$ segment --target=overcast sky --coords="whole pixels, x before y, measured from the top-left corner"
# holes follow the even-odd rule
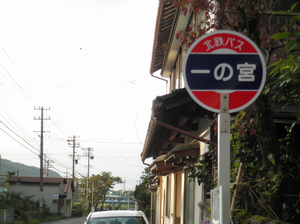
[[[93,149],[94,160],[91,160],[90,174],[97,174],[102,171],[111,171],[113,176],[119,176],[125,179],[125,184],[116,185],[115,190],[122,189],[133,190],[145,167],[141,162],[140,156],[150,119],[152,102],[156,96],[165,94],[165,82],[154,78],[149,73],[158,4],[158,0],[144,2],[139,0],[0,0],[0,143],[0,154],[2,158],[29,165],[39,167],[39,159],[40,139],[38,133],[41,129],[41,121],[33,119],[41,116],[41,110],[33,109],[40,107],[46,108],[44,115],[51,118],[44,121],[44,152],[51,161],[52,169],[64,176],[71,177],[72,165],[72,149],[66,141],[75,135],[80,147],[76,149],[76,155],[80,156],[79,163],[76,167],[76,177],[87,176],[87,157],[83,157],[84,149],[89,147]]]

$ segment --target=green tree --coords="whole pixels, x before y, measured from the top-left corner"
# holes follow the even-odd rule
[[[265,89],[265,93],[268,93],[273,96],[274,99],[285,102],[285,106],[290,104],[300,106],[300,64],[300,59],[299,55],[300,49],[300,27],[298,24],[300,21],[300,16],[292,14],[294,10],[298,3],[293,4],[290,10],[286,11],[280,11],[273,14],[275,15],[281,13],[283,14],[285,18],[289,18],[289,22],[280,28],[280,32],[272,36],[273,40],[281,43],[280,47],[289,54],[287,58],[279,57],[279,60],[275,62],[269,66],[270,71],[269,76],[269,81]],[[300,121],[300,111],[297,111],[295,114]]]
[[[86,202],[86,191],[87,183],[87,179],[86,177],[82,177],[84,178],[77,179],[78,183],[78,201],[84,202],[85,200]]]
[[[39,206],[39,202],[38,201],[34,201],[30,198],[33,198],[28,196],[23,197],[22,198],[21,193],[9,192],[3,193],[5,194],[0,195],[0,210],[3,209],[14,209],[15,218],[19,220],[25,221],[29,221],[28,220],[35,210],[38,215]]]
[[[7,171],[7,176],[6,180],[7,180],[12,176],[16,174],[16,172],[15,171],[9,172],[11,171]],[[6,183],[7,191],[9,191],[9,183],[8,182]]]
[[[93,197],[93,202],[94,202],[93,206],[97,209],[100,204],[100,210],[103,210],[105,201],[109,190],[113,189],[114,185],[118,183],[123,183],[121,177],[116,177],[112,176],[111,172],[106,172],[104,171],[99,174],[95,175],[92,175],[90,179],[89,185],[90,193],[92,190],[92,185],[94,182]],[[89,194],[89,200],[91,203],[92,199],[92,194]]]
[[[151,176],[150,168],[148,167],[146,167],[143,172],[141,177],[140,178],[140,184],[136,185],[135,190],[133,193],[136,200],[137,199],[138,201],[139,209],[143,211],[148,218],[150,217],[151,209],[151,193],[147,188],[148,179],[147,178],[150,174]]]

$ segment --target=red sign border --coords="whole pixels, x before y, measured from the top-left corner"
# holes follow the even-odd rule
[[[205,104],[198,99],[190,89],[187,82],[185,69],[186,63],[191,52],[192,52],[199,42],[203,41],[202,40],[214,35],[219,34],[232,35],[237,36],[242,39],[251,44],[253,48],[255,48],[256,52],[259,56],[262,64],[263,71],[261,84],[254,97],[246,103],[239,107],[238,108],[230,109],[230,105],[229,108],[229,113],[233,113],[241,110],[244,109],[253,103],[258,97],[262,91],[264,87],[266,78],[266,66],[264,58],[260,50],[254,42],[246,36],[240,33],[234,31],[226,30],[219,30],[204,35],[202,36],[198,39],[191,45],[186,53],[183,63],[183,74],[186,88],[189,94],[193,99],[196,102],[201,106],[208,110],[216,113],[220,113],[220,111]],[[229,105],[231,104],[230,101],[230,97],[229,98]],[[239,91],[235,91],[234,93],[238,92]],[[221,97],[221,93],[219,93],[220,95]]]

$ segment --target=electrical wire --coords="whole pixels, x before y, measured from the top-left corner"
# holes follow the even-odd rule
[[[38,94],[35,90],[30,84],[25,77],[18,67],[16,65],[9,55],[7,53],[5,49],[4,51],[4,48],[0,45],[1,48],[6,55],[14,66],[22,76],[27,83],[33,90],[38,96]],[[33,101],[31,102],[34,102],[32,98],[22,89],[24,88],[21,88],[17,82],[15,82],[20,88],[27,97]],[[13,80],[14,80],[12,76],[10,76]]]
[[[66,140],[63,136],[67,136],[67,133],[73,133],[63,121],[53,112],[55,115],[55,119],[51,119],[49,123],[45,122],[46,123],[45,127],[51,131],[51,135],[55,136],[55,139],[58,140],[56,145],[55,143],[45,147],[45,152],[48,153],[48,157],[52,160],[56,162],[55,169],[58,170],[57,166],[68,169],[71,167],[66,165],[65,161],[62,161],[57,155],[58,153],[67,152],[66,147]],[[137,84],[135,81],[114,79],[105,77],[101,77],[101,76],[89,73],[66,69],[67,70],[79,74],[87,76],[95,77],[96,78],[107,79],[111,81],[116,81],[123,82],[136,85]],[[140,138],[138,143],[134,143],[136,142],[126,143],[121,140],[117,141],[111,141],[111,143],[117,144],[119,143],[124,145],[124,146],[131,155],[131,157],[122,157],[125,158],[131,158],[135,160],[142,167],[141,165],[133,155],[131,151],[128,148],[126,144],[141,144]],[[16,85],[21,92],[26,95],[27,98],[33,100],[17,82],[17,80],[13,79],[9,72],[4,68],[6,72]],[[84,148],[86,144],[95,143],[110,143],[108,142],[104,142],[100,139],[96,139],[92,140],[82,139],[81,142]],[[15,67],[34,91],[37,94],[35,90],[27,81],[20,70],[17,66],[12,60],[4,49],[1,47],[9,59]],[[14,96],[8,89],[7,95]],[[16,136],[23,138],[20,133]],[[77,155],[79,150],[76,149]],[[143,85],[142,83],[138,83],[139,85]],[[19,99],[18,96],[14,98]],[[125,172],[127,171],[121,170],[119,170]],[[110,167],[116,169],[115,167]],[[137,113],[136,116],[137,119]],[[11,126],[11,124],[8,125]],[[17,132],[17,130],[14,131]],[[137,175],[139,174],[134,174]]]
[[[0,122],[1,123],[9,130],[13,133],[18,137],[21,139],[30,146],[34,149],[38,150],[39,149],[29,143],[28,141],[23,138],[15,132],[4,123],[1,121]]]
[[[28,149],[28,150],[36,155],[40,155],[38,154],[37,153],[26,146],[24,145],[19,141],[6,132],[4,129],[0,128],[2,131],[14,140],[25,148]]]

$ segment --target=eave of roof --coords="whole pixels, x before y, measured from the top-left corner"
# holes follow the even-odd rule
[[[202,117],[212,118],[213,113],[206,110],[193,101],[193,100],[189,95],[186,89],[176,89],[172,93],[157,97],[153,100],[152,111],[144,146],[141,156],[141,160],[144,161],[148,158],[153,157],[153,159],[157,158],[159,155],[168,153],[170,151],[176,146],[185,143],[181,140],[185,134],[168,129],[160,124],[161,123],[171,125],[178,128],[183,128],[183,126],[194,119]],[[273,117],[274,121],[278,122],[291,123],[296,121],[296,117],[294,116],[294,112],[299,111],[299,108],[295,106],[288,106],[282,111],[282,105],[276,103],[273,107],[274,112]],[[183,124],[182,127],[179,127],[178,124]]]
[[[170,130],[158,124],[160,120],[161,121],[172,126],[177,127],[183,128],[190,122],[196,118],[203,117],[210,117],[213,113],[209,112],[197,104],[193,100],[189,95],[186,89],[176,89],[172,93],[158,97],[153,101],[151,117],[147,133],[143,150],[141,156],[142,161],[148,158],[153,156],[155,160],[155,158],[160,155],[165,151],[165,154],[177,145],[175,144],[183,144],[183,142],[178,143],[179,137],[181,134],[175,131]],[[172,144],[171,137],[174,139]],[[176,137],[177,141],[174,141]]]
[[[172,172],[176,172],[181,171],[186,164],[187,163],[192,163],[196,162],[196,157],[199,156],[200,150],[198,142],[193,144],[176,146],[171,151],[166,154],[159,156],[154,160],[150,166],[150,169],[151,173],[158,175],[164,175],[168,174]]]
[[[182,163],[185,159],[189,159],[191,157],[199,156],[200,152],[199,143],[197,142],[196,144],[184,145],[177,146],[173,148],[170,152],[166,154],[164,158],[164,163],[166,164],[175,162],[176,164],[177,162]],[[178,161],[176,162],[174,161]]]
[[[154,161],[153,162],[150,166],[150,170],[152,174],[159,174],[159,175],[163,174],[167,174],[171,173],[173,168],[171,164],[166,164],[168,165],[164,164],[164,163],[163,159],[165,155],[163,155],[159,157]]]
[[[180,111],[179,108],[176,108],[170,112],[169,112],[168,108],[177,100],[185,101],[189,102],[192,100],[186,91],[178,90],[166,95],[157,97],[153,102],[152,107],[152,112],[150,121],[147,133],[143,150],[141,156],[143,161],[148,158],[154,155],[152,154],[157,154],[162,142],[166,139],[170,132],[164,128],[156,124],[156,118],[163,120],[167,123],[173,123],[177,120],[180,115]]]
[[[192,18],[193,12],[181,13],[181,9],[172,5],[170,1],[164,3],[160,2],[158,11],[157,16],[155,33],[153,46],[152,57],[150,68],[150,74],[153,75],[153,73],[161,69],[161,73],[160,75],[164,78],[169,78],[170,75],[173,69],[180,51],[180,44],[176,36],[179,31],[185,31],[187,30]]]
[[[152,74],[162,68],[163,63],[165,55],[165,52],[162,45],[169,42],[170,34],[172,30],[174,19],[178,10],[177,8],[173,6],[170,2],[165,2],[167,3],[160,2],[159,4],[157,16],[156,21],[156,27],[155,31],[153,47],[152,54],[152,58],[150,68],[150,74]]]

